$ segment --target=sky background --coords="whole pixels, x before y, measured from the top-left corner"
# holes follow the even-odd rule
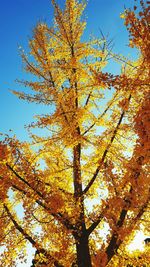
[[[1,37],[0,46],[0,132],[8,133],[10,128],[19,139],[23,140],[27,140],[27,133],[24,127],[25,123],[27,125],[33,121],[33,116],[36,114],[42,114],[47,111],[50,112],[49,108],[45,108],[43,105],[39,105],[23,102],[25,101],[19,99],[9,91],[12,89],[23,90],[21,86],[15,83],[15,79],[24,79],[27,77],[25,71],[24,73],[19,51],[18,46],[22,46],[26,53],[29,51],[28,46],[28,41],[32,35],[32,31],[38,21],[45,21],[48,25],[52,25],[53,17],[53,9],[50,0],[0,0],[0,39]],[[128,33],[123,23],[124,23],[120,16],[124,9],[124,6],[129,7],[133,7],[134,0],[89,0],[85,13],[87,20],[87,28],[83,37],[86,39],[92,34],[100,37],[99,29],[100,27],[105,35],[109,33],[109,37],[113,38],[115,46],[113,51],[125,55],[133,52],[128,47]],[[112,66],[110,70],[115,73],[119,72],[120,67]],[[63,0],[56,1],[61,5],[65,4]]]

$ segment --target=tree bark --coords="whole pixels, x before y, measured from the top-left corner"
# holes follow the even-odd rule
[[[90,254],[89,247],[88,237],[86,236],[81,236],[81,237],[76,239],[76,244],[77,260],[77,266],[80,267],[92,267]]]
[[[117,251],[117,250],[122,242],[119,238],[118,240],[118,233],[114,233],[106,250],[107,258],[107,265],[109,261],[110,261]],[[120,214],[119,221],[118,219],[117,226],[119,230],[120,226],[121,228],[125,220],[127,213],[128,209],[123,208]]]

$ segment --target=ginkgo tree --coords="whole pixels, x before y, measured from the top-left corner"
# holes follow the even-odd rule
[[[135,62],[113,54],[106,40],[93,38],[86,42],[81,38],[86,25],[82,15],[86,5],[85,1],[67,0],[63,10],[52,0],[54,8],[54,27],[49,27],[44,23],[40,23],[35,27],[32,38],[29,42],[30,50],[29,56],[22,52],[22,57],[26,71],[36,77],[29,81],[18,81],[23,85],[32,89],[31,93],[25,92],[13,92],[20,98],[32,102],[41,103],[50,107],[50,113],[35,117],[37,119],[28,126],[32,142],[21,142],[15,137],[6,136],[0,144],[0,243],[4,250],[1,254],[0,266],[15,266],[18,258],[23,260],[27,253],[26,246],[29,242],[36,250],[31,266],[83,267],[125,266],[126,246],[130,242],[135,231],[140,230],[141,222],[145,227],[148,223],[149,187],[148,164],[150,144],[149,124],[150,106],[149,92],[150,76],[150,60],[149,2],[140,1],[140,10],[138,14],[136,5],[133,10],[126,10],[121,16],[124,20],[130,35],[129,46],[139,49],[139,57]],[[105,72],[105,67],[109,62],[108,57],[118,58],[122,66],[121,74],[116,76]],[[22,204],[23,216],[20,216],[18,211],[15,207]],[[148,258],[144,257],[144,265],[148,267]],[[36,128],[41,129],[40,135],[36,135]]]

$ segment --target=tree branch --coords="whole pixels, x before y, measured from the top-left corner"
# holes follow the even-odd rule
[[[99,161],[100,162],[97,168],[96,169],[94,174],[92,178],[88,184],[83,191],[83,194],[86,194],[94,182],[97,177],[98,174],[101,168],[102,164],[103,164],[109,150],[109,149],[111,146],[115,138],[119,128],[121,124],[125,114],[125,110],[123,110],[121,114],[120,118],[115,129],[114,130],[113,134],[110,141],[105,150],[102,157]],[[131,93],[128,99],[129,102],[131,98],[131,97]]]
[[[98,225],[104,217],[105,212],[109,207],[109,205],[106,205],[105,209],[103,210],[97,218],[91,225],[87,230],[87,233],[89,236]]]
[[[52,212],[52,209],[47,206],[49,204],[47,203],[46,203],[47,205],[46,205],[40,200],[35,200],[36,204],[37,203],[44,208],[49,212],[50,212],[50,214],[63,224],[66,228],[70,230],[75,231],[76,229],[71,223],[67,217],[66,219],[64,215],[60,213],[56,213]],[[37,193],[38,196],[40,197],[46,202],[46,200],[43,194],[40,194],[42,193],[38,191],[30,185],[30,183],[20,176],[7,162],[6,165],[6,166],[15,174],[17,178],[27,185],[30,189]],[[20,191],[26,195],[28,193],[25,190],[21,189],[15,185],[11,183],[14,188]]]
[[[38,191],[30,185],[31,184],[27,181],[21,176],[7,163],[6,162],[6,166],[10,169],[13,174],[15,174],[16,177],[24,183],[31,189],[35,192],[36,192],[37,195],[43,198],[44,197],[42,193],[41,195],[41,192]]]
[[[26,232],[18,223],[14,218],[10,211],[9,210],[6,204],[4,204],[4,208],[6,211],[9,217],[18,231],[24,236],[26,240],[27,240],[35,247],[37,247],[37,242],[27,233]]]
[[[48,259],[53,261],[54,262],[54,266],[57,267],[63,267],[57,260],[48,253],[45,249],[41,247],[41,245],[36,242],[27,232],[23,229],[15,219],[8,208],[6,204],[4,204],[4,208],[6,211],[9,217],[18,231],[23,235],[25,239],[29,241],[34,247],[41,251],[42,251],[43,254],[48,257]]]
[[[70,223],[69,219],[64,216],[64,215],[59,212],[60,213],[55,213],[51,211],[53,210],[46,205],[40,200],[35,199],[37,200],[35,200],[36,203],[47,211],[52,216],[62,224],[69,230],[75,231],[76,230],[75,226],[74,226]],[[22,189],[17,186],[13,184],[12,183],[12,187],[17,190],[21,192],[25,195],[28,193],[23,189]]]
[[[118,240],[118,235],[117,231],[114,232],[112,236],[109,244],[107,248],[105,253],[107,254],[107,265],[109,262],[116,253],[119,248],[124,241],[125,237],[124,238],[123,240],[119,238]],[[133,230],[137,222],[142,216],[146,209],[149,203],[150,197],[150,196],[149,196],[146,202],[143,204],[135,218],[134,217],[130,225],[130,234]],[[126,216],[130,206],[131,206],[131,203],[128,202],[127,206],[123,208],[120,214],[119,220],[118,220],[117,224],[118,230],[122,227],[126,218]],[[129,231],[128,233],[125,235],[129,235]]]
[[[116,97],[118,93],[119,92],[117,92],[114,97],[112,101],[111,101],[103,112],[98,119],[101,119],[106,113],[111,106]],[[93,124],[89,126],[89,128],[85,130],[82,134],[83,135],[84,135],[88,132],[95,126],[96,122],[93,123]]]

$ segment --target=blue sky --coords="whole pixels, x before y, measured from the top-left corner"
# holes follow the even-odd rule
[[[53,9],[50,0],[5,0],[1,1],[0,16],[0,35],[1,39],[0,46],[0,132],[7,133],[11,128],[18,138],[24,140],[27,138],[27,134],[23,124],[28,124],[33,121],[33,115],[43,113],[47,110],[43,105],[29,104],[21,100],[20,100],[9,91],[9,89],[15,89],[22,90],[21,86],[15,83],[15,79],[24,79],[26,75],[22,68],[22,64],[18,49],[18,45],[21,45],[25,51],[28,51],[28,40],[32,35],[32,30],[38,21],[45,21],[50,25],[52,24],[53,16]],[[114,51],[126,55],[132,52],[128,47],[128,34],[123,24],[123,20],[119,17],[124,8],[124,4],[127,7],[133,7],[134,0],[89,0],[85,13],[87,17],[87,28],[85,32],[85,40],[91,34],[99,35],[99,29],[100,27],[104,34],[109,33],[110,38],[114,38]],[[120,68],[112,67],[112,72],[117,72]],[[64,0],[57,0],[60,5],[64,4]]]

